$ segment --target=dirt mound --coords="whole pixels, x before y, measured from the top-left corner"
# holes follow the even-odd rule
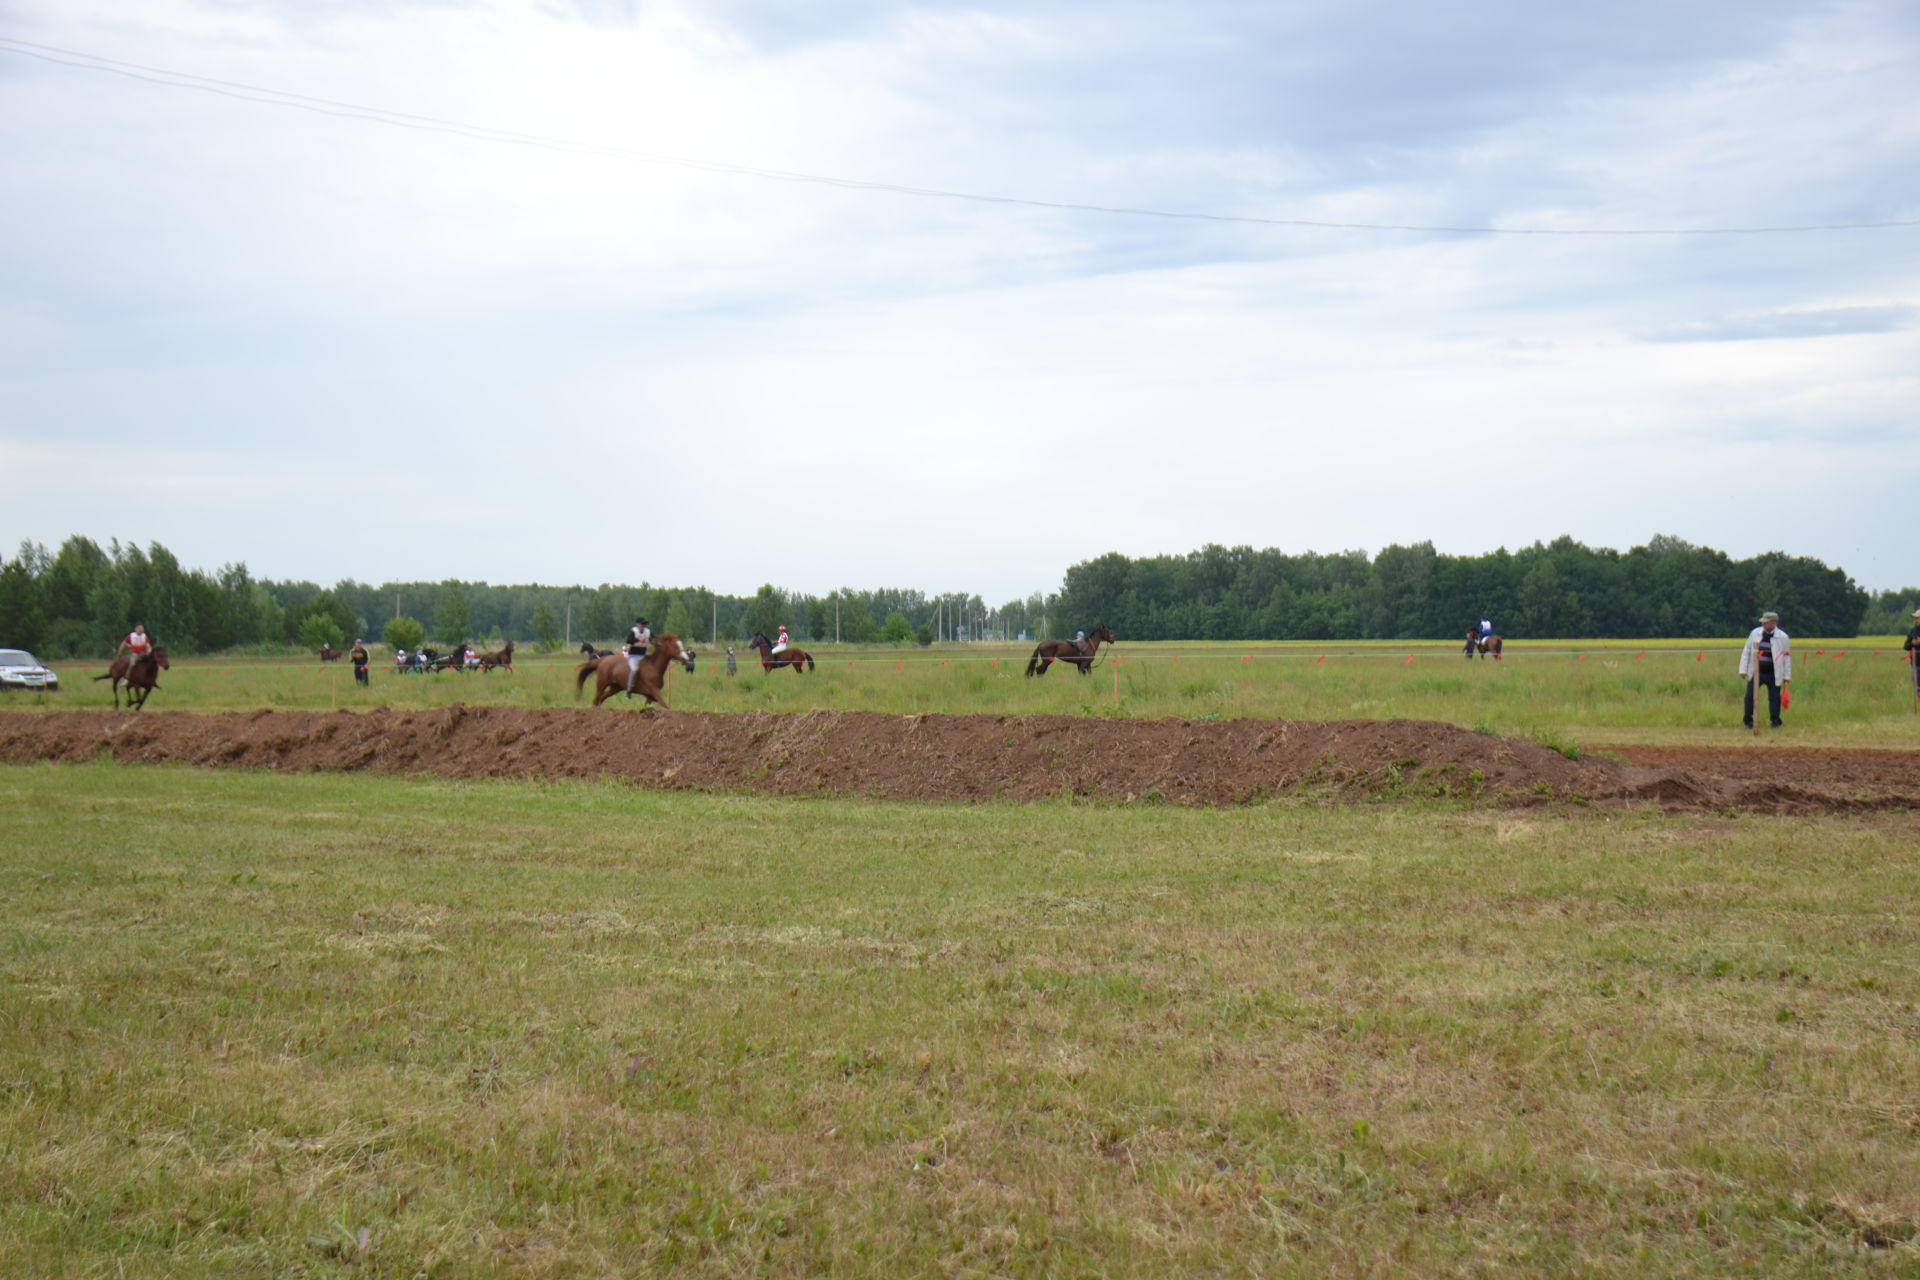
[[[1435,722],[1136,721],[1057,716],[891,715],[827,711],[792,714],[612,714],[583,709],[524,710],[457,706],[433,712],[66,713],[0,715],[0,761],[91,760],[105,753],[122,762],[175,762],[297,770],[373,770],[458,777],[622,777],[653,787],[746,789],[783,794],[845,794],[900,799],[1035,799],[1064,794],[1204,805],[1239,804],[1298,786],[1368,796],[1479,795],[1511,803],[1597,802],[1655,805],[1669,810],[1738,808],[1804,812],[1920,807],[1920,752],[1618,748],[1630,761],[1566,758],[1530,740],[1494,737]]]

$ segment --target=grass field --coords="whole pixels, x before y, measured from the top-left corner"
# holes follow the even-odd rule
[[[698,711],[796,711],[819,707],[899,713],[1087,714],[1185,718],[1432,719],[1514,736],[1547,733],[1580,742],[1720,742],[1739,729],[1738,646],[1695,640],[1514,645],[1503,662],[1463,660],[1456,646],[1365,645],[1123,644],[1086,679],[1060,666],[1044,679],[1025,679],[1026,649],[961,646],[921,650],[817,650],[817,671],[764,673],[743,660],[739,677],[727,680],[715,649],[703,649],[697,675],[671,671],[667,693],[676,709]],[[441,706],[457,701],[531,707],[576,705],[572,656],[523,653],[513,673],[401,675],[376,667],[368,690],[357,690],[346,667],[306,659],[180,661],[165,675],[149,709],[197,711]],[[1805,746],[1909,746],[1920,744],[1920,720],[1896,639],[1869,638],[1844,641],[1797,641],[1788,739]],[[16,709],[109,705],[105,686],[86,679],[101,666],[63,669],[64,689],[52,695],[10,695],[0,704]]]
[[[8,1276],[1149,1275],[1888,1275],[1920,1272],[1919,869],[1913,819],[1674,818],[1641,812],[1558,816],[1414,805],[1349,811],[1288,802],[1221,812],[1058,803],[963,808],[651,793],[616,784],[462,784],[394,777],[47,765],[0,768],[0,1273]]]

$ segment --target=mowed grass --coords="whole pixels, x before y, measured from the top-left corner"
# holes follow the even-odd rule
[[[1043,680],[1024,677],[1027,648],[956,646],[906,650],[816,649],[815,671],[765,673],[742,656],[737,677],[728,679],[718,650],[703,648],[696,675],[670,669],[667,694],[676,710],[723,712],[835,709],[892,713],[1062,714],[1197,719],[1428,719],[1505,735],[1536,735],[1574,743],[1714,743],[1739,739],[1741,687],[1737,644],[1693,641],[1513,644],[1503,662],[1464,660],[1457,646],[1253,644],[1122,644],[1085,678],[1059,665]],[[512,673],[403,675],[376,666],[368,689],[358,689],[345,666],[311,661],[183,660],[165,674],[148,710],[426,709],[458,702],[533,708],[577,705],[573,656],[524,653]],[[1869,639],[1797,642],[1792,705],[1781,741],[1816,746],[1920,746],[1920,715],[1897,639]],[[68,666],[59,694],[10,695],[0,705],[21,710],[109,706],[107,686],[87,680],[90,668]],[[615,711],[638,710],[639,702],[615,699]]]
[[[0,1273],[9,1276],[1172,1275],[1892,1275],[1920,1271],[1920,927],[1916,821],[1582,813],[1560,816],[1416,805],[1348,811],[1290,802],[1220,812],[1060,803],[962,808],[646,792],[613,783],[549,785],[102,766],[0,767]]]

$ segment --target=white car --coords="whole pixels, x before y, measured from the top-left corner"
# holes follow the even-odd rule
[[[32,689],[59,690],[58,676],[43,665],[28,651],[16,649],[0,649],[0,689]]]

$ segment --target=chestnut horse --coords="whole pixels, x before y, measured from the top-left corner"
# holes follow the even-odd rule
[[[760,652],[763,671],[768,672],[782,666],[791,666],[798,674],[815,669],[814,658],[806,651],[790,644],[779,654],[773,654],[773,644],[762,633],[756,632],[747,644]]]
[[[329,662],[336,661],[345,656],[345,651],[336,650],[324,645],[318,651],[319,662]]]
[[[108,673],[92,678],[96,681],[106,679],[111,680],[115,708],[119,707],[119,687],[122,681],[126,683],[129,709],[137,710],[144,706],[147,696],[157,686],[158,670],[171,668],[164,646],[154,644],[150,654],[136,658],[124,653],[116,656]]]
[[[1053,661],[1071,662],[1077,666],[1081,675],[1089,675],[1100,643],[1115,643],[1116,637],[1105,625],[1096,627],[1087,634],[1084,648],[1069,640],[1051,640],[1039,643],[1031,656],[1026,671],[1027,677],[1044,676]]]
[[[486,672],[497,666],[511,669],[513,658],[514,642],[510,638],[504,642],[503,650],[479,655],[478,660],[481,671]]]
[[[634,675],[634,692],[664,708],[671,709],[664,696],[665,668],[669,662],[692,663],[696,655],[682,644],[679,635],[667,634],[659,637],[653,650],[641,659]],[[581,664],[576,673],[576,697],[583,692],[585,682],[590,674],[598,675],[593,706],[598,707],[611,695],[627,692],[628,666],[626,654],[614,654]]]
[[[1497,662],[1501,660],[1503,644],[1500,635],[1493,634],[1482,639],[1477,628],[1468,628],[1466,634],[1465,656],[1470,660],[1477,654],[1484,656],[1490,653]]]

